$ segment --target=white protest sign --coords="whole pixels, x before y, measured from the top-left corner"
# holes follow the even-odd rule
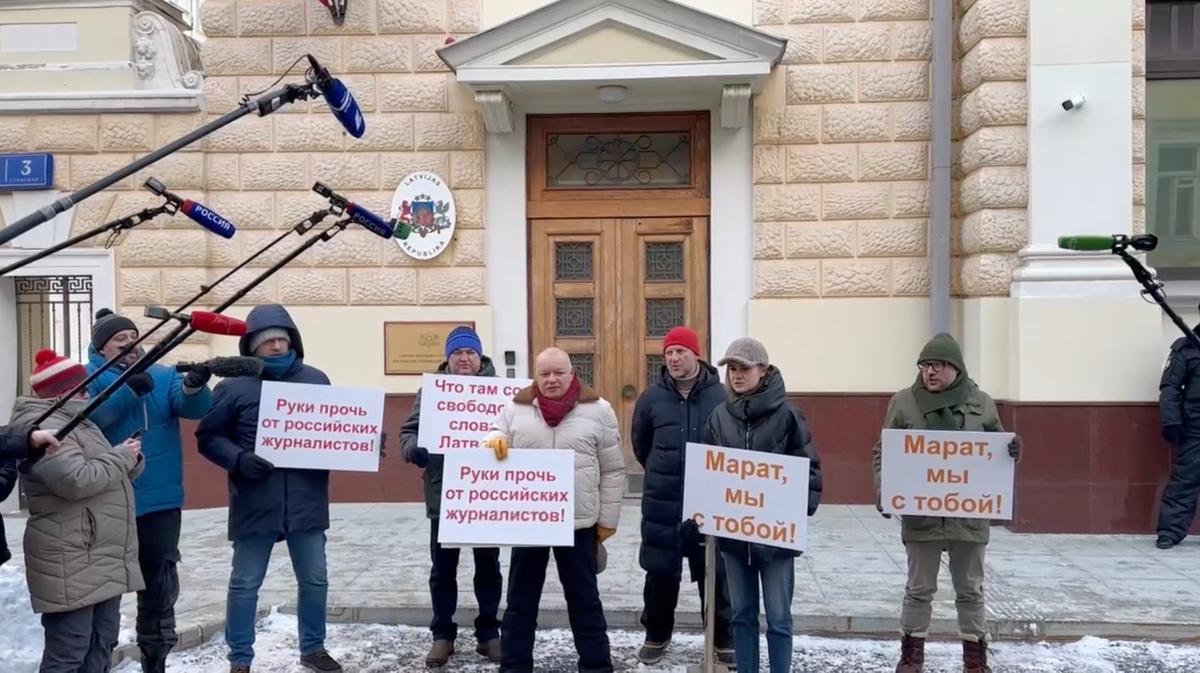
[[[420,417],[418,445],[435,454],[453,450],[478,448],[506,404],[522,389],[531,384],[530,379],[432,374],[422,374]]]
[[[940,516],[1008,520],[1012,518],[1013,493],[1015,462],[1007,452],[1014,433],[930,431],[923,430],[883,429],[882,434],[881,503],[884,512],[902,515]]]
[[[572,546],[574,542],[574,481],[575,451],[559,449],[510,449],[506,460],[498,461],[491,449],[463,449],[445,453],[438,542],[447,546]]]
[[[255,453],[278,467],[289,468],[371,472],[377,472],[379,465],[379,446],[384,410],[384,394],[382,390],[262,381],[260,407],[255,449]]]
[[[686,446],[683,518],[695,518],[702,534],[803,551],[806,544],[809,458],[713,446],[689,442]]]

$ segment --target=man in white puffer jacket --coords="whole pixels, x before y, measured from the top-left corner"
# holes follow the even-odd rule
[[[573,547],[553,547],[553,551],[568,608],[581,673],[613,673],[605,616],[597,587],[597,546],[617,531],[625,480],[625,469],[617,419],[610,403],[582,384],[572,368],[568,354],[559,348],[549,348],[535,358],[535,384],[521,391],[503,411],[484,443],[502,460],[506,459],[509,447],[569,449],[575,451],[575,538]],[[502,620],[500,673],[532,673],[537,614],[551,547],[517,547],[511,553],[506,610]]]

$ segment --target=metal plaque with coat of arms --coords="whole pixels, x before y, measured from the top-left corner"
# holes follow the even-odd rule
[[[391,209],[391,217],[411,228],[411,234],[405,239],[393,239],[408,256],[421,260],[432,259],[447,249],[454,234],[456,219],[455,205],[450,188],[437,174],[427,171],[413,172],[402,179],[394,194]]]

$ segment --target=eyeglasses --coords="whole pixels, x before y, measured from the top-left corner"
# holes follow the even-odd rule
[[[942,371],[949,366],[949,363],[942,361],[929,361],[925,362],[919,362],[916,367],[921,371],[939,372]]]

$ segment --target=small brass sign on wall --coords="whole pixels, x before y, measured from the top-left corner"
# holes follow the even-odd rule
[[[417,375],[435,372],[438,366],[445,360],[444,347],[446,336],[456,327],[465,325],[474,329],[475,325],[473,321],[461,322],[384,322],[385,375]]]

